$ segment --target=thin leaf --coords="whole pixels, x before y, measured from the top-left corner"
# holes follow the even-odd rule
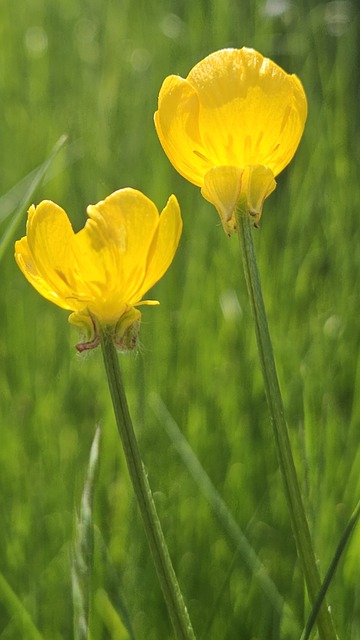
[[[123,622],[105,590],[99,589],[96,594],[95,600],[98,613],[101,617],[109,633],[112,640],[131,640],[133,636]]]
[[[11,616],[13,621],[19,629],[19,636],[25,637],[29,640],[45,640],[37,628],[31,618],[28,612],[19,598],[13,590],[3,575],[0,572],[0,600],[6,608]]]
[[[20,204],[24,197],[25,193],[28,193],[42,165],[40,165],[29,173],[17,183],[6,193],[0,197],[0,225],[4,222]],[[68,146],[66,157],[64,161],[65,166],[72,164],[76,161],[84,154],[81,146],[80,141],[75,141]],[[62,166],[60,169],[54,165],[51,168],[43,178],[43,184],[45,184],[62,170]],[[64,140],[67,138],[63,135]]]
[[[98,589],[95,595],[95,607],[98,614],[107,628],[109,629],[112,624],[118,629],[124,628],[129,639],[135,640],[135,632],[132,625],[131,618],[125,599],[119,576],[115,568],[101,533],[96,527],[94,531],[95,541],[95,546],[99,551],[100,562],[103,570],[104,582],[106,585],[106,589]],[[101,603],[106,596],[107,606],[103,609]],[[114,619],[115,615],[120,621],[115,624]],[[108,615],[111,610],[111,614],[110,619]],[[111,603],[111,609],[109,608]]]
[[[20,221],[23,214],[27,209],[31,202],[32,196],[47,172],[54,159],[66,141],[67,136],[63,135],[59,139],[53,148],[48,158],[36,169],[27,176],[23,180],[20,184],[25,188],[25,192],[22,197],[8,225],[4,234],[0,240],[0,262],[7,247],[11,241],[15,230]],[[17,185],[0,199],[0,221],[5,220],[11,211],[12,204],[18,197],[19,189],[19,185]]]
[[[91,449],[87,475],[82,496],[81,504],[80,515],[77,519],[75,541],[72,562],[72,586],[74,613],[74,635],[77,640],[87,640],[89,632],[89,621],[92,567],[93,561],[94,537],[93,519],[92,514],[94,487],[96,482],[99,464],[100,440],[101,430],[99,425],[96,430]]]
[[[300,633],[300,628],[292,612],[268,574],[266,569],[260,560],[220,495],[217,491],[193,450],[181,432],[177,424],[158,395],[152,394],[150,400],[154,411],[189,471],[211,507],[218,520],[235,546],[236,552],[240,554],[255,579],[268,598],[279,616],[286,620],[286,627],[293,637]]]
[[[316,620],[320,608],[323,602],[332,579],[336,571],[337,567],[346,545],[356,525],[360,515],[360,500],[356,506],[356,507],[351,516],[337,547],[322,584],[319,593],[309,617],[305,628],[301,637],[301,640],[308,640]]]

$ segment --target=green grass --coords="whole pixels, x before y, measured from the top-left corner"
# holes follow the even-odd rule
[[[121,359],[133,419],[173,561],[197,636],[213,640],[274,640],[291,638],[271,604],[187,469],[153,408],[152,392],[159,395],[301,626],[309,612],[295,550],[268,419],[237,239],[224,236],[216,213],[194,187],[178,176],[161,150],[152,121],[162,80],[170,73],[184,75],[207,53],[226,46],[252,46],[301,77],[309,100],[309,115],[304,137],[292,163],[278,179],[278,188],[265,204],[261,225],[255,239],[270,327],[293,447],[321,570],[324,574],[359,497],[360,372],[359,347],[360,236],[359,223],[359,14],[354,3],[294,2],[281,17],[264,14],[265,2],[138,0],[30,0],[27,4],[16,0],[0,5],[0,136],[2,153],[1,196],[17,185],[17,203],[25,196],[22,179],[45,161],[62,133],[69,137],[32,201],[50,198],[65,208],[78,230],[84,223],[86,206],[127,185],[141,189],[162,208],[171,192],[179,196],[185,228],[175,261],[154,292],[162,306],[144,309],[139,352]],[[145,540],[116,431],[100,353],[80,357],[75,353],[76,333],[67,323],[67,314],[46,302],[29,286],[14,263],[11,243],[1,260],[0,313],[0,516],[0,640],[26,639],[63,640],[73,638],[73,606],[71,592],[71,555],[91,444],[98,421],[103,424],[99,474],[94,493],[95,550],[90,640],[168,640],[172,634]],[[359,528],[354,532],[330,588],[329,599],[340,640],[356,640],[360,637]],[[336,22],[335,8],[350,10],[349,23]],[[0,223],[1,237],[9,226],[9,216]],[[130,620],[134,636],[126,635],[125,620]],[[24,234],[25,217],[13,239]]]

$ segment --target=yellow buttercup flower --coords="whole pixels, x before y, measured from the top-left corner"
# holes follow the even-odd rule
[[[276,187],[275,177],[284,169],[291,160],[301,139],[307,115],[307,100],[301,83],[295,75],[289,75],[276,64],[253,49],[243,48],[220,50],[208,56],[192,69],[186,79],[173,75],[166,78],[160,91],[155,121],[156,130],[163,148],[171,162],[181,175],[201,188],[202,195],[216,207],[225,230],[229,234],[235,227],[235,206],[241,202],[258,223],[264,200]]]
[[[136,306],[160,304],[155,300],[141,300],[147,291],[162,277],[173,260],[179,241],[182,229],[180,209],[175,196],[171,196],[160,216],[155,204],[139,191],[129,188],[125,188],[115,192],[104,200],[87,208],[88,219],[83,229],[75,234],[65,211],[53,202],[44,200],[37,207],[31,206],[28,214],[27,235],[15,243],[15,258],[25,277],[42,296],[64,309],[73,311],[69,318],[72,324],[95,331],[92,341],[78,345],[79,350],[95,347],[99,340],[99,328],[113,328],[115,342],[126,351],[135,346],[141,315]]]

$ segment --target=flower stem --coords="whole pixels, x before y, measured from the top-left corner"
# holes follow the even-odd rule
[[[114,345],[111,333],[103,331],[101,337],[102,352],[117,425],[121,440],[129,472],[137,500],[154,563],[177,640],[195,640],[195,636],[171,561],[146,474],[141,458],[128,407],[119,364],[117,351]]]
[[[271,420],[279,464],[282,476],[298,554],[301,562],[311,606],[314,606],[321,587],[321,581],[314,552],[310,533],[295,467],[277,374],[262,293],[252,234],[252,220],[247,210],[240,203],[236,211],[238,231],[247,288],[255,324],[256,335],[266,396]],[[336,640],[337,636],[330,613],[324,601],[318,613],[317,624],[321,640]]]

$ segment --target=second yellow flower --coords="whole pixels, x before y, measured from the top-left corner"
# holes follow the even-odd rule
[[[178,172],[191,182],[201,188],[202,195],[218,209],[225,232],[230,233],[235,227],[235,207],[241,200],[257,222],[260,217],[264,200],[276,187],[275,178],[291,160],[301,139],[307,115],[307,100],[301,83],[295,75],[289,75],[273,62],[251,48],[220,50],[208,56],[192,69],[186,79],[173,75],[166,78],[160,91],[157,111],[155,115],[155,125],[163,149]]]

